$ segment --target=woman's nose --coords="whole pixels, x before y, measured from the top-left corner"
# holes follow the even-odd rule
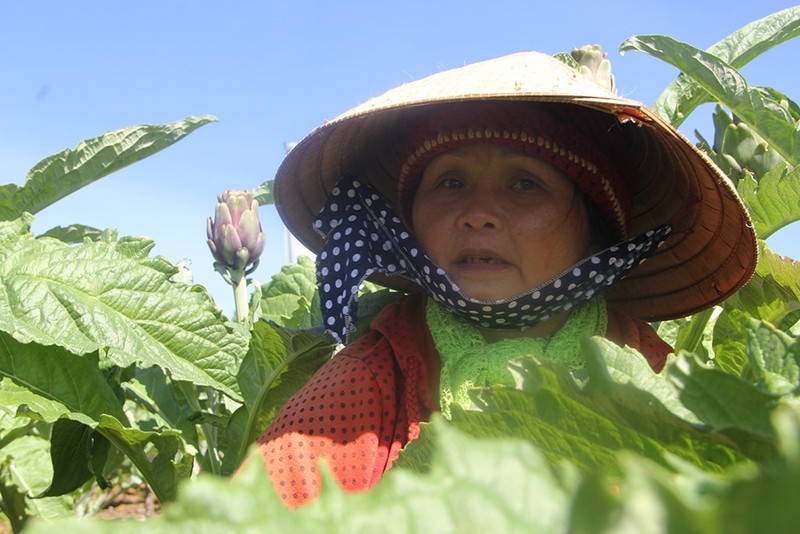
[[[491,195],[484,191],[476,191],[467,197],[457,220],[457,224],[459,228],[476,230],[485,229],[496,229],[502,227],[502,219],[497,201]]]

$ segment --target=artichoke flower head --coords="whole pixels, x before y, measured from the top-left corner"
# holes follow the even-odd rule
[[[265,245],[265,238],[258,215],[258,204],[250,191],[238,190],[229,190],[218,195],[214,219],[209,217],[207,223],[207,242],[214,259],[217,270],[228,275],[235,281],[252,272],[257,266]]]
[[[749,126],[734,115],[729,113],[718,104],[712,116],[715,128],[714,146],[712,156],[725,173],[736,183],[749,173],[757,182],[774,167],[785,160],[766,140]]]
[[[592,80],[611,92],[616,92],[615,79],[611,71],[611,63],[608,59],[608,54],[603,52],[600,45],[585,45],[579,48],[574,48],[571,53],[572,56],[578,65],[578,69],[583,75]]]

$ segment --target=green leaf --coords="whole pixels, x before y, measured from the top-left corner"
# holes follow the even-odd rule
[[[720,434],[704,430],[695,415],[684,406],[675,387],[663,376],[653,373],[642,356],[631,349],[623,349],[599,338],[588,345],[587,359],[588,383],[581,388],[564,368],[550,363],[541,364],[528,357],[511,361],[510,368],[517,379],[517,389],[498,387],[481,390],[475,401],[481,411],[453,410],[452,423],[472,436],[488,438],[519,437],[534,444],[554,465],[566,459],[582,471],[615,475],[619,474],[618,451],[632,451],[665,465],[667,455],[677,455],[707,471],[718,472],[745,459],[735,442]],[[425,469],[424,456],[418,453],[416,460],[424,462],[416,468]],[[418,447],[413,441],[407,448]]]
[[[771,251],[764,241],[759,241],[759,263],[756,272],[765,277],[771,277],[783,288],[796,297],[800,295],[800,262],[791,258],[781,256]],[[778,321],[769,321],[776,325]]]
[[[800,436],[800,412],[797,407],[784,405],[773,413],[771,419],[777,432],[781,437],[780,444],[781,458],[773,464],[767,465],[757,472],[745,472],[744,476],[734,476],[720,499],[717,513],[721,527],[718,532],[734,533],[743,532],[792,532],[795,525],[800,524],[800,509],[796,506],[800,495],[800,450],[797,443]]]
[[[274,274],[270,283],[261,286],[261,301],[262,319],[268,320],[289,328],[308,328],[322,324],[316,281],[316,269],[314,260],[305,256],[300,256],[295,264],[284,265],[278,273]]]
[[[30,226],[34,219],[32,215],[25,213],[18,219],[6,222],[0,222],[0,252],[4,248],[11,245],[20,238],[27,237],[30,235]]]
[[[595,405],[604,413],[609,413],[616,417],[623,414],[620,408],[626,411],[633,407],[634,417],[657,420],[666,418],[670,421],[660,424],[670,424],[674,417],[695,427],[702,427],[702,421],[681,402],[680,393],[669,379],[667,370],[658,374],[654,373],[642,355],[637,351],[629,347],[621,347],[603,338],[594,338],[585,343],[586,366],[588,373],[588,380],[584,388],[585,393],[592,398],[586,400]],[[667,369],[675,363],[673,357],[667,361]],[[628,416],[627,421],[636,421]]]
[[[306,256],[300,256],[295,264],[284,265],[279,273],[275,274],[269,284],[262,285],[260,307],[262,313],[261,318],[289,328],[322,330],[323,324],[316,275],[316,266],[314,260]],[[350,342],[367,332],[372,319],[389,303],[403,296],[402,292],[387,289],[370,282],[364,282],[359,290],[358,305],[358,330],[347,337]]]
[[[650,54],[671,64],[691,78],[717,101],[725,105],[743,122],[747,124],[760,135],[780,154],[792,165],[800,164],[800,126],[796,125],[789,111],[785,108],[767,92],[749,86],[744,78],[734,67],[715,56],[689,45],[664,36],[639,36],[626,40],[621,46],[621,50],[637,50]]]
[[[768,323],[752,320],[748,326],[749,340],[747,350],[757,380],[757,384],[764,392],[774,395],[786,395],[800,388],[800,341],[780,331]]]
[[[740,179],[737,185],[740,194],[748,209],[751,214],[756,232],[760,239],[766,239],[777,231],[794,222],[800,220],[800,166],[796,166],[789,172],[785,163],[779,163],[757,181],[752,175],[746,175]]]
[[[58,226],[50,229],[43,233],[40,237],[49,237],[63,241],[67,243],[76,244],[81,243],[87,240],[94,241],[100,240],[104,236],[104,231],[89,226],[77,224],[73,224],[67,227]]]
[[[72,352],[79,354],[102,350],[103,365],[117,365],[123,368],[135,364],[141,367],[157,366],[167,371],[173,379],[211,387],[237,399],[235,373],[247,347],[247,334],[242,327],[223,318],[206,292],[169,280],[178,270],[163,258],[146,257],[153,241],[126,237],[117,243],[104,241],[73,246],[48,238],[37,239],[9,231],[15,236],[0,243],[0,330],[11,333],[19,341],[61,346]],[[20,223],[10,222],[0,226],[18,227]]]
[[[146,369],[135,369],[135,378],[123,384],[128,398],[145,408],[145,410],[136,411],[132,414],[135,418],[141,411],[145,417],[155,419],[150,425],[154,429],[160,428],[179,429],[185,441],[199,449],[198,436],[196,426],[189,418],[191,414],[187,400],[179,394],[184,392],[186,388],[180,387],[176,388],[174,383],[168,379],[163,370],[157,367],[151,367]],[[145,422],[137,418],[136,423],[139,428],[145,428]],[[189,391],[197,395],[194,388],[188,387]]]
[[[555,467],[535,448],[520,439],[472,439],[438,417],[423,428],[420,438],[414,442],[427,441],[434,451],[430,468],[423,475],[393,466],[372,491],[345,495],[323,468],[323,490],[318,500],[291,511],[282,506],[255,451],[244,470],[234,480],[201,474],[195,482],[183,485],[178,501],[165,506],[161,514],[147,521],[147,532],[237,532],[260,531],[293,532],[371,532],[385,530],[387,525],[400,532],[578,532],[582,533],[659,532],[703,533],[712,532],[793,532],[800,521],[800,509],[795,505],[800,496],[800,414],[797,406],[783,405],[772,414],[777,434],[781,436],[780,458],[772,464],[739,466],[722,474],[709,474],[673,456],[666,467],[629,452],[620,454],[621,476],[611,479],[593,474],[581,476],[566,463]],[[141,521],[107,521],[86,518],[60,522],[32,522],[28,531],[32,534],[59,534],[63,532],[138,533],[142,528]]]
[[[768,247],[765,242],[759,240],[759,259],[754,276],[741,290],[724,302],[725,309],[738,309],[747,313],[753,317],[769,322],[786,330],[796,321],[795,317],[800,307],[800,262],[774,253]]]
[[[125,427],[117,419],[103,415],[95,429],[126,455],[133,463],[153,490],[160,502],[173,501],[177,496],[178,485],[180,481],[188,479],[192,472],[193,460],[192,456],[185,454],[180,432],[176,430],[146,431]]]
[[[274,188],[274,180],[267,180],[253,190],[253,197],[259,204],[259,206],[274,204],[274,198],[273,194]]]
[[[207,116],[193,117],[163,125],[144,125],[125,128],[83,141],[74,149],[68,149],[44,159],[30,170],[22,187],[10,184],[0,187],[0,220],[11,220],[20,217],[24,212],[35,213],[83,187],[109,174],[147,157],[173,144],[203,125],[216,121],[215,117]]]
[[[17,415],[25,415],[25,410],[32,410],[51,422],[65,415],[76,421],[92,425],[105,413],[124,421],[126,417],[121,405],[99,368],[97,352],[78,356],[58,346],[45,346],[35,343],[22,344],[4,332],[0,332],[0,375],[11,380],[26,390],[2,387],[0,397],[11,406],[17,406]]]
[[[34,435],[21,437],[0,450],[0,486],[4,486],[7,491],[3,491],[3,510],[9,505],[22,508],[15,514],[49,520],[61,518],[74,517],[73,504],[74,496],[47,497],[35,499],[31,496],[41,493],[48,485],[52,479],[52,471],[49,456],[49,445],[47,439]],[[13,504],[6,499],[9,490],[15,490],[19,497]]]
[[[680,392],[680,401],[715,432],[733,431],[740,434],[745,433],[750,435],[750,439],[737,439],[738,444],[747,448],[746,453],[757,459],[765,459],[761,454],[771,455],[769,448],[776,438],[770,423],[770,414],[779,404],[779,399],[774,395],[765,393],[752,384],[733,375],[715,368],[702,366],[692,358],[678,358],[668,371],[669,378]]]
[[[253,408],[263,387],[268,381],[274,369],[286,360],[286,348],[278,329],[262,319],[254,324],[249,349],[239,370],[238,377],[239,384],[245,406]]]
[[[746,350],[747,342],[747,325],[751,316],[745,312],[737,309],[726,309],[720,315],[715,326],[714,339],[715,365],[722,370],[743,378],[749,368]]]
[[[554,58],[577,70],[581,67],[573,55],[569,52],[561,52],[554,54]]]
[[[108,455],[108,441],[98,434],[90,427],[81,423],[67,419],[61,419],[54,424],[51,434],[51,456],[53,467],[53,479],[49,487],[36,497],[45,497],[65,495],[77,489],[94,477],[102,481],[102,471],[95,471],[92,467],[96,462],[95,458],[100,457],[103,465]]]
[[[69,417],[74,420],[91,424],[92,418],[77,412],[72,412],[60,402],[39,395],[26,388],[17,385],[5,377],[0,383],[0,404],[10,415],[23,418],[28,422],[41,421],[51,423],[62,417]]]
[[[373,490],[365,493],[345,494],[328,475],[324,478],[321,498],[296,510],[288,510],[280,502],[263,470],[263,464],[255,456],[233,481],[201,475],[197,482],[183,486],[179,500],[164,509],[162,514],[147,521],[147,532],[201,531],[208,532],[380,532],[390,525],[392,530],[402,532],[504,532],[548,533],[563,530],[566,525],[574,475],[568,467],[553,469],[536,450],[520,440],[478,441],[465,436],[438,419],[432,424],[437,436],[437,453],[430,473],[423,475],[391,469]],[[124,521],[112,523],[85,519],[58,525],[59,532],[112,532],[141,532],[141,523]],[[56,532],[54,524],[40,523],[33,526],[31,533]]]
[[[66,417],[91,427],[130,458],[162,501],[174,499],[178,480],[190,474],[191,457],[177,454],[184,451],[179,431],[147,432],[129,427],[126,416],[119,401],[99,369],[97,354],[75,355],[58,346],[45,347],[34,343],[23,344],[0,331],[0,375],[9,378],[28,390],[12,390],[20,407],[17,414],[24,415],[40,406],[48,412],[36,414],[42,417]],[[0,399],[9,400],[4,387]],[[151,446],[156,447],[158,455],[149,450]],[[28,409],[20,413],[23,404]]]
[[[733,67],[739,69],[766,51],[779,44],[800,35],[800,7],[794,6],[748,24],[708,48],[707,52],[728,63]],[[713,100],[708,93],[688,76],[681,74],[664,90],[653,105],[655,111],[677,127],[688,117],[695,108],[702,104]],[[626,50],[630,40],[626,40],[621,46],[621,50]],[[634,36],[631,40],[640,39]]]
[[[744,461],[744,456],[764,455],[763,448],[742,448],[740,444],[715,431],[696,408],[685,401],[683,390],[677,387],[673,376],[675,368],[680,369],[689,358],[671,358],[660,375],[653,373],[640,354],[630,349],[621,349],[603,338],[595,338],[588,344],[587,361],[590,377],[586,387],[585,403],[627,432],[633,433],[630,444],[623,441],[618,448],[634,452],[663,464],[666,457],[676,456],[709,472],[719,472],[736,463]]]

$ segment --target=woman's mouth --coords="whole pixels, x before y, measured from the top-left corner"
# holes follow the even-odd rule
[[[464,258],[458,263],[467,264],[500,264],[505,263],[497,258],[490,257],[486,256],[468,256]]]
[[[487,248],[474,248],[470,249],[464,249],[457,254],[455,264],[463,266],[491,266],[508,265],[509,262],[505,260],[502,256],[495,251]]]

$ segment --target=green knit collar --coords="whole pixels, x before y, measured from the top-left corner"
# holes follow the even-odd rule
[[[426,317],[442,366],[440,381],[440,404],[443,414],[449,418],[451,402],[455,402],[468,409],[474,406],[467,393],[472,387],[487,387],[496,384],[514,386],[513,379],[507,368],[508,362],[515,357],[530,355],[540,359],[556,362],[574,370],[583,367],[583,359],[580,348],[581,339],[588,336],[605,335],[607,327],[607,317],[605,300],[598,296],[572,310],[565,324],[551,336],[542,338],[526,337],[507,338],[493,343],[487,343],[477,328],[457,317],[431,299],[427,300]]]

